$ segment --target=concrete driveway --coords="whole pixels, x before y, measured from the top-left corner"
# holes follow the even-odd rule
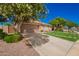
[[[71,56],[79,56],[79,42],[76,42],[73,46],[71,50],[69,51],[68,55]]]
[[[53,36],[49,36],[48,38],[49,40],[50,41],[42,45],[34,47],[35,46],[33,46],[36,51],[42,56],[62,56],[75,55],[79,55],[79,43],[76,43],[69,41],[59,38]]]

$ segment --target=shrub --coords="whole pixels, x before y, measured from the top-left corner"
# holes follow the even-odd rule
[[[56,31],[63,31],[63,29],[61,28],[57,28]]]
[[[16,42],[20,40],[20,35],[18,33],[14,33],[16,34],[13,34],[5,36],[4,41],[8,42],[6,43],[11,43]]]
[[[0,39],[4,39],[4,38],[7,34],[4,32],[2,31],[4,30],[0,29]]]
[[[4,32],[3,31],[3,29],[0,29],[0,33]]]

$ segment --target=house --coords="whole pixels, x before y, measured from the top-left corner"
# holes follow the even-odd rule
[[[77,31],[77,28],[76,27],[72,27],[71,30],[73,31]]]
[[[34,32],[35,33],[43,32],[47,32],[52,31],[52,26],[48,24],[43,23],[39,21],[34,21],[31,23],[23,23],[23,25],[21,27],[21,33],[26,33],[26,32],[30,33]]]
[[[68,32],[69,30],[68,26],[64,26],[63,29],[64,32]]]
[[[22,24],[22,25],[20,29],[21,34],[22,33],[26,33],[26,32],[30,33],[35,32],[35,33],[44,32],[48,32],[52,30],[52,26],[48,24],[43,23],[39,21],[33,20],[34,21],[30,20],[32,21],[26,23],[26,22]],[[1,21],[0,24],[0,29],[3,29],[4,32],[9,33],[14,33],[15,32],[14,27],[12,24],[12,18],[9,18],[5,19],[5,21]],[[5,24],[6,24],[6,25],[5,26]]]
[[[52,26],[48,24],[43,23],[38,21],[35,21],[37,25],[37,27],[33,30],[36,32],[47,32],[52,31]]]
[[[77,30],[79,33],[79,27],[78,25]]]

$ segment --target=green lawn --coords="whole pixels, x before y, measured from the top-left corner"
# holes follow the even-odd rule
[[[53,36],[65,39],[66,40],[73,41],[74,42],[78,40],[79,40],[79,34],[73,33],[75,32],[70,33],[72,32],[63,32],[59,31],[55,31],[53,32],[49,32],[46,34]]]

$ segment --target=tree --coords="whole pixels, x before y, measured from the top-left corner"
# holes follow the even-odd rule
[[[52,24],[50,25],[55,26],[59,24],[60,25],[65,25],[65,21],[64,18],[56,17],[58,18],[54,18],[56,19],[50,21],[49,24]]]
[[[25,3],[11,3],[13,4],[6,3],[8,4],[4,3],[6,4],[0,4],[0,15],[2,15],[7,18],[7,17],[14,16],[15,16],[15,19],[13,20],[15,24],[19,25],[18,26],[19,32],[20,30],[20,26],[23,24],[21,23],[28,22],[33,19],[33,18],[37,20],[38,18],[42,18],[46,17],[47,13],[47,10],[45,5],[43,4],[35,4],[29,3],[31,4]]]
[[[66,24],[69,28],[79,26],[73,22],[67,21]]]
[[[62,31],[63,29],[64,24],[65,26],[65,22],[64,18],[59,17],[55,18],[55,19],[50,21],[49,24],[51,24],[54,29],[54,30],[58,30]]]
[[[68,26],[68,28],[74,27],[78,26],[78,25],[71,21],[66,20],[63,18],[58,17],[56,18],[55,19],[50,21],[49,24],[51,24],[51,25],[56,27],[57,29],[62,28],[65,26]]]

